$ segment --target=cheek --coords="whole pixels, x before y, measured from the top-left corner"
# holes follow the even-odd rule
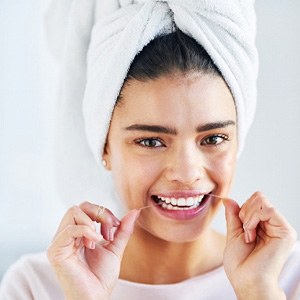
[[[111,161],[111,169],[117,191],[124,203],[129,209],[138,208],[146,204],[148,192],[151,187],[156,181],[160,177],[161,165],[160,161],[149,157],[141,157],[137,155],[134,155],[125,149],[119,148],[119,151],[112,152]]]
[[[222,189],[225,193],[229,192],[234,175],[236,166],[237,156],[236,151],[229,151],[221,154],[216,157],[210,162],[209,167],[209,171],[210,175],[213,180],[213,181],[217,183],[218,189]]]

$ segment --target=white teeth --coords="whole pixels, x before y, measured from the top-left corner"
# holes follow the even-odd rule
[[[179,198],[177,201],[177,205],[180,206],[186,206],[186,202],[184,198]]]
[[[201,202],[204,196],[205,195],[201,195],[196,198],[198,198],[197,201],[200,202]]]
[[[194,205],[195,201],[194,202],[194,198],[190,197],[188,199],[187,197],[186,204],[187,206],[191,206]]]
[[[158,197],[161,203],[163,208],[169,210],[185,210],[192,209],[198,206],[202,200],[204,196],[205,195],[198,195],[200,196],[184,198],[182,197],[177,199],[172,197],[173,198],[163,197]]]
[[[171,204],[173,205],[177,205],[177,200],[174,198],[171,199]]]

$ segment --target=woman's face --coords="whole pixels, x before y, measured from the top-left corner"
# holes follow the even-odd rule
[[[188,75],[177,74],[166,76],[144,82],[133,80],[126,84],[122,91],[122,98],[120,103],[114,110],[105,153],[108,168],[112,171],[117,191],[128,209],[140,208],[144,206],[160,204],[141,211],[137,224],[140,228],[157,237],[168,241],[181,242],[195,240],[207,228],[218,208],[220,201],[208,194],[225,195],[229,192],[235,168],[237,149],[236,111],[231,93],[222,78],[215,76],[192,73]]]

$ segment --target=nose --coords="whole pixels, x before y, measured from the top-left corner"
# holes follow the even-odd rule
[[[165,176],[167,180],[173,182],[177,182],[183,185],[189,185],[189,186],[198,181],[204,176],[205,171],[204,164],[204,160],[201,154],[199,149],[193,145],[181,145],[178,149],[174,149],[172,153],[169,153],[167,160],[167,166],[165,170]]]

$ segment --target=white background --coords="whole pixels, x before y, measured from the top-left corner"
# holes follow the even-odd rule
[[[40,251],[47,247],[65,209],[56,196],[51,183],[51,155],[52,131],[54,124],[55,95],[53,91],[56,84],[56,67],[45,49],[42,18],[46,0],[0,0],[0,184],[0,278],[11,263],[24,253]],[[258,100],[257,115],[243,154],[240,160],[232,196],[242,204],[255,190],[262,190],[287,218],[300,234],[300,185],[298,172],[300,168],[300,58],[300,1],[263,0],[256,3],[258,23],[257,41],[260,57],[260,71],[258,83]],[[222,210],[216,220],[216,227],[224,232],[224,218]]]

